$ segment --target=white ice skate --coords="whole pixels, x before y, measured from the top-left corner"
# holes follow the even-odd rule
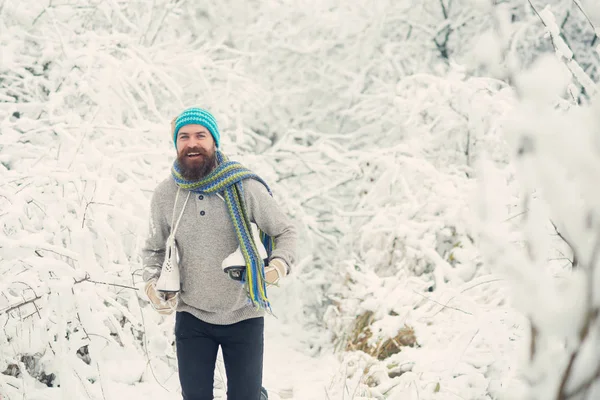
[[[223,271],[228,274],[231,279],[239,281],[243,279],[243,275],[246,267],[245,260],[239,244],[236,250],[223,260],[222,265]],[[259,252],[259,256],[263,259],[265,266],[268,262],[268,254],[260,238],[258,230],[254,224],[251,224],[254,242]]]
[[[177,293],[180,289],[180,275],[178,263],[178,257],[176,244],[173,236],[169,236],[165,248],[165,256],[160,275],[155,288],[160,292],[169,293]]]

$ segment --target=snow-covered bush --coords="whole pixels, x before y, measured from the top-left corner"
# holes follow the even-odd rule
[[[224,150],[264,176],[301,230],[300,263],[279,297],[280,318],[330,329],[331,336],[314,334],[312,347],[350,349],[357,340],[377,358],[355,351],[342,356],[342,369],[326,393],[332,398],[342,389],[366,396],[412,396],[413,386],[421,399],[456,391],[473,400],[495,395],[506,382],[518,318],[502,308],[505,288],[480,260],[472,218],[476,166],[486,153],[498,168],[508,168],[500,121],[515,104],[506,74],[494,74],[495,79],[481,77],[491,69],[478,66],[472,52],[474,38],[492,26],[487,7],[473,8],[471,1],[354,1],[268,2],[231,0],[203,3],[172,0],[59,3],[4,1],[0,7],[0,325],[0,393],[9,397],[102,398],[116,381],[126,385],[154,378],[173,393],[177,390],[172,342],[172,320],[155,315],[136,294],[140,278],[139,249],[145,235],[149,197],[156,184],[166,176],[173,153],[167,122],[185,105],[210,107],[220,121]],[[538,18],[523,2],[512,1],[506,6],[515,22],[510,49],[524,66],[531,62],[531,54],[549,47]],[[554,0],[555,14],[561,22],[569,12],[565,37],[590,35],[590,24],[565,0]],[[595,44],[572,40],[579,65],[595,80],[597,54],[586,50]],[[401,329],[415,333],[405,349],[398,337]],[[365,321],[353,339],[348,340],[359,316]],[[489,340],[493,331],[508,332],[504,339]],[[589,19],[598,18],[598,9],[589,8]],[[576,99],[587,97],[575,88],[571,92]]]
[[[444,79],[428,75],[409,77],[399,82],[396,100],[399,135],[375,138],[372,144],[360,138],[364,151],[359,157],[361,170],[353,189],[358,189],[355,200],[337,213],[345,218],[348,228],[336,256],[336,272],[343,279],[337,279],[327,292],[330,305],[325,317],[338,350],[361,350],[373,355],[371,359],[350,353],[343,360],[353,365],[360,361],[363,371],[357,381],[361,393],[376,396],[407,396],[415,390],[424,398],[425,393],[463,392],[473,385],[478,388],[468,398],[476,399],[488,393],[488,380],[501,380],[500,372],[510,365],[509,359],[497,360],[493,367],[489,355],[498,345],[509,347],[508,338],[498,341],[489,334],[483,335],[472,345],[470,358],[459,364],[462,372],[479,383],[456,381],[456,372],[447,366],[456,356],[440,343],[455,340],[465,348],[464,336],[483,329],[474,316],[503,303],[505,296],[498,282],[482,264],[474,239],[477,225],[473,222],[476,164],[483,155],[490,154],[499,166],[506,167],[507,155],[498,123],[512,107],[512,98],[505,84],[499,81],[479,78],[466,78],[459,71]],[[439,360],[438,368],[415,380],[415,373],[430,368],[434,358]],[[509,321],[492,321],[495,328],[508,331]],[[399,339],[408,332],[412,338],[408,347]]]
[[[600,24],[600,9],[597,3],[589,0],[535,0],[523,1],[513,0],[498,2],[487,0],[472,0],[486,17],[486,27],[482,34],[473,36],[471,49],[460,56],[461,60],[469,64],[471,73],[493,76],[513,84],[512,80],[514,71],[529,68],[541,53],[556,51],[566,57],[575,61],[585,73],[578,73],[569,94],[578,100],[585,100],[591,93],[587,93],[587,82],[582,82],[579,78],[597,81],[600,77],[600,56],[598,52],[598,32],[597,28]],[[549,31],[548,27],[552,27],[552,35]]]
[[[140,278],[139,248],[146,234],[148,199],[157,182],[167,177],[173,145],[167,134],[169,119],[184,103],[183,78],[195,75],[181,66],[182,59],[192,60],[197,52],[182,42],[180,51],[173,27],[158,25],[156,16],[178,11],[175,2],[155,2],[151,9],[144,3],[125,8],[120,4],[81,4],[77,7],[38,3],[26,9],[15,2],[5,2],[0,9],[1,22],[0,39],[0,163],[0,322],[4,328],[0,337],[0,394],[8,398],[38,398],[40,390],[62,399],[100,398],[112,390],[115,382],[127,385],[154,378],[173,391],[178,385],[173,377],[172,320],[158,317],[137,295]],[[215,45],[206,54],[230,62]],[[192,69],[205,67],[213,61],[208,57],[202,62],[194,62]],[[156,36],[172,40],[168,50]],[[222,67],[206,67],[207,74],[216,74]],[[220,76],[227,76],[227,68]]]
[[[445,77],[425,76],[407,77],[398,83],[396,116],[405,112],[410,129],[397,129],[399,145],[389,136],[380,136],[378,145],[388,148],[366,163],[368,170],[359,197],[345,213],[352,222],[338,254],[343,280],[338,280],[329,291],[331,305],[326,317],[340,349],[358,349],[373,353],[382,344],[398,335],[407,323],[416,333],[416,341],[422,348],[410,349],[398,344],[381,373],[375,360],[361,357],[363,368],[358,381],[363,383],[362,392],[380,396],[393,394],[412,396],[411,382],[422,399],[456,387],[461,394],[473,389],[468,398],[479,399],[488,396],[515,396],[524,386],[514,380],[519,376],[504,373],[515,366],[511,359],[499,356],[498,350],[514,348],[515,337],[508,330],[527,325],[520,317],[503,310],[501,320],[486,319],[487,327],[469,317],[456,319],[455,314],[478,315],[489,307],[506,305],[508,298],[502,279],[489,274],[494,263],[483,264],[479,251],[479,222],[472,218],[475,209],[475,182],[468,178],[478,176],[477,166],[482,159],[491,159],[497,167],[509,172],[507,180],[513,192],[503,205],[502,221],[514,222],[520,206],[515,195],[514,176],[507,152],[504,121],[518,104],[513,89],[504,82],[512,83],[515,65],[528,65],[531,61],[516,52],[509,61],[519,57],[517,64],[509,64],[496,75],[505,81],[465,79],[461,69]],[[451,337],[455,328],[459,336],[468,332],[469,327],[475,331],[465,349],[478,355],[463,364],[463,373],[470,378],[461,383],[456,380],[456,374],[445,368],[448,359],[444,353],[432,356],[442,364],[440,370],[432,369],[429,380],[421,375],[418,384],[412,381],[416,376],[403,372],[420,370],[428,352],[440,344],[419,337],[444,333]],[[579,73],[578,63],[569,62],[574,78],[569,96],[578,100],[591,93],[590,78]],[[550,242],[544,260],[566,249],[562,240],[552,238],[553,231],[538,232],[538,239]],[[508,20],[507,43],[514,44],[516,31],[523,27]],[[430,326],[444,321],[464,325],[459,329],[445,325],[439,330]],[[499,56],[493,59],[502,61],[503,43],[494,38]],[[358,361],[350,354],[345,360],[353,365]],[[505,3],[502,16],[511,16]],[[540,15],[550,18],[552,14],[547,10]],[[557,262],[548,260],[547,264],[556,268]],[[436,320],[425,323],[431,316],[439,316]],[[498,337],[498,332],[506,332],[506,337]],[[395,369],[398,365],[405,365],[400,372]],[[491,59],[485,59],[489,71]],[[582,96],[576,86],[585,89]],[[490,14],[490,21],[496,22],[494,15]],[[554,37],[555,46],[562,45]],[[535,114],[529,110],[528,119]],[[495,354],[495,359],[484,355]],[[407,93],[405,101],[400,94]],[[565,102],[556,99],[563,107]]]
[[[504,204],[515,201],[514,189],[507,190],[507,172],[487,165],[482,175],[482,199],[480,241],[488,264],[507,277],[510,283],[514,304],[527,318],[528,339],[523,348],[523,377],[528,386],[522,399],[596,399],[600,393],[600,364],[598,354],[600,339],[598,277],[600,242],[598,225],[600,197],[596,183],[600,175],[600,150],[597,83],[585,73],[574,58],[550,9],[546,8],[539,12],[556,52],[554,56],[539,57],[530,70],[523,72],[512,71],[519,101],[506,128],[515,162],[515,174],[520,190],[517,194],[521,205],[522,215],[508,224]],[[591,101],[580,102],[570,89],[574,83],[583,86]],[[549,255],[558,249],[562,251],[562,262],[553,265],[548,262]],[[507,39],[499,35],[499,42]],[[553,240],[547,233],[555,233]]]

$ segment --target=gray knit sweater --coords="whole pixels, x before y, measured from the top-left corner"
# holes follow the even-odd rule
[[[243,284],[230,278],[221,268],[222,261],[238,248],[238,241],[228,211],[227,206],[221,195],[191,193],[175,235],[180,257],[179,266],[180,270],[181,288],[177,311],[187,311],[205,322],[222,325],[232,324],[246,319],[263,316],[265,311],[258,311],[250,304]],[[260,182],[247,178],[243,183],[244,193],[249,219],[274,239],[274,249],[270,258],[281,258],[291,267],[295,260],[297,233],[294,226]],[[165,253],[165,242],[171,230],[171,220],[178,186],[170,176],[158,185],[153,195],[151,203],[149,235],[142,250],[144,270],[143,277],[144,281],[159,276]],[[179,216],[189,191],[182,189],[179,194],[173,225]]]

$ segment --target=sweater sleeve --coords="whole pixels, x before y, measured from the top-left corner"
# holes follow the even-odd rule
[[[273,250],[270,259],[277,258],[283,259],[287,263],[290,273],[296,259],[297,230],[291,220],[281,209],[275,200],[269,193],[263,184],[253,179],[248,179],[244,181],[244,196],[250,220],[255,223],[264,232],[273,238],[274,242]]]
[[[165,254],[165,245],[169,232],[169,228],[165,216],[161,209],[159,204],[157,191],[155,191],[152,197],[150,211],[149,232],[142,250],[143,274],[143,280],[146,282],[153,278],[157,278],[160,274]]]

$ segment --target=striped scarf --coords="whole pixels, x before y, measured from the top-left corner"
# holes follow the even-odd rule
[[[173,164],[172,171],[172,176],[179,187],[197,193],[213,194],[218,193],[224,193],[225,200],[246,264],[246,268],[243,281],[246,285],[249,299],[256,308],[272,312],[267,295],[263,261],[254,242],[244,199],[242,180],[247,179],[255,179],[262,183],[272,195],[268,186],[260,177],[237,162],[231,161],[218,149],[216,153],[218,166],[200,181],[189,181],[183,178],[178,161]],[[260,236],[269,257],[273,247],[273,242],[271,237],[260,231]]]

